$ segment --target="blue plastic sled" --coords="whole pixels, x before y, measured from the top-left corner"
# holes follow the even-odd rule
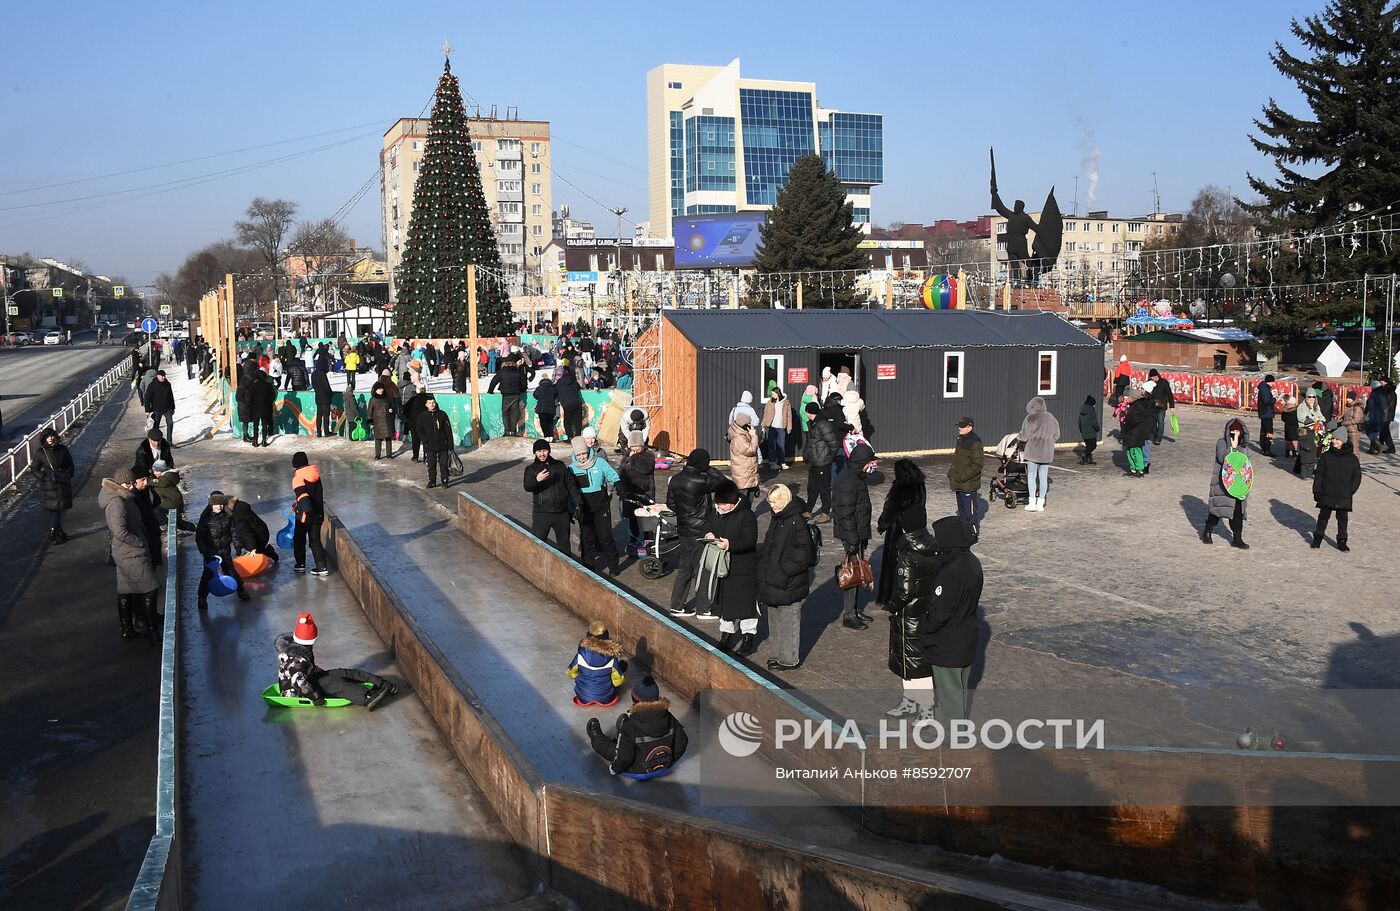
[[[667,775],[674,769],[674,765],[648,773],[618,773],[620,777],[641,781],[663,777]]]
[[[238,586],[237,580],[223,573],[221,560],[217,557],[212,557],[206,562],[206,567],[212,575],[208,588],[209,593],[217,597],[224,597],[236,591]]]

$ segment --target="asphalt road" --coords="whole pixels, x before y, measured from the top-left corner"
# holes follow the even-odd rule
[[[97,345],[89,332],[71,346],[32,346],[0,349],[0,409],[3,413],[3,429],[0,438],[8,439],[33,429],[122,356],[131,350],[122,344]]]

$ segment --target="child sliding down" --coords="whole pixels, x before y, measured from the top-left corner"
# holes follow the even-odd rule
[[[588,635],[581,640],[577,653],[567,669],[568,676],[573,679],[575,692],[572,702],[581,707],[596,705],[605,707],[614,705],[618,699],[618,689],[623,684],[627,663],[620,658],[621,652],[619,646],[610,640],[606,626],[601,621],[595,620],[588,625]]]

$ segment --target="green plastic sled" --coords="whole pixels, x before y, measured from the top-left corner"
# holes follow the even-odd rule
[[[297,708],[322,708],[343,707],[353,705],[352,700],[336,697],[327,697],[322,706],[316,706],[312,699],[297,697],[282,697],[277,684],[272,684],[265,688],[261,693],[262,698],[270,705],[278,707]],[[364,684],[367,689],[373,687],[369,682]]]

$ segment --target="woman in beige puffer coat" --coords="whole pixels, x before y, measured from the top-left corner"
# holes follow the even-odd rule
[[[742,494],[747,497],[751,506],[759,485],[758,452],[758,439],[750,414],[739,412],[730,424],[728,430],[731,478]]]

